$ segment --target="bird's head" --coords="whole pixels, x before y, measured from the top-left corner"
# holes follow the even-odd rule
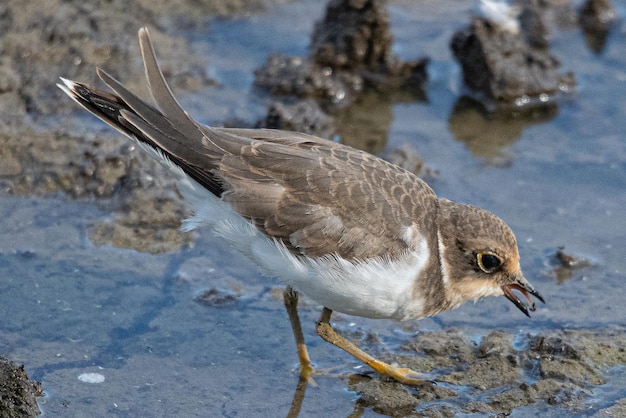
[[[543,298],[528,281],[521,272],[518,248],[515,236],[509,227],[499,218],[490,212],[470,205],[460,204],[444,199],[439,199],[438,227],[439,253],[447,299],[452,309],[469,300],[475,300],[487,296],[505,296],[526,315],[530,316],[529,311],[535,311],[535,304],[530,295],[544,303]]]

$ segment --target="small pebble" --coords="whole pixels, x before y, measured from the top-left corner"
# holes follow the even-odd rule
[[[79,380],[86,383],[93,383],[91,384],[103,383],[105,380],[105,376],[99,373],[83,373],[78,376]]]

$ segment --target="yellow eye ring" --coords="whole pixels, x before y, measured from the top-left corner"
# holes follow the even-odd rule
[[[476,256],[477,263],[479,267],[483,272],[488,273],[492,273],[499,269],[502,263],[501,259],[496,255],[490,252],[479,252]]]

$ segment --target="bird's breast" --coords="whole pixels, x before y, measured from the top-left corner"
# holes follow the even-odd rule
[[[415,248],[392,260],[383,257],[354,261],[331,255],[313,259],[285,254],[286,258],[292,257],[291,263],[299,267],[286,270],[279,275],[285,282],[319,303],[333,310],[347,314],[373,318],[382,318],[400,320],[421,318],[423,314],[424,302],[422,295],[414,290],[419,287],[418,280],[425,275],[430,255],[427,241],[423,238]]]

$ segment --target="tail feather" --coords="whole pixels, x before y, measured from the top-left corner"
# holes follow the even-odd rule
[[[62,83],[57,83],[57,86],[82,107],[125,135],[135,140],[139,131],[125,123],[120,119],[120,111],[128,107],[126,103],[119,97],[104,91],[93,88],[82,83],[76,82],[60,77]]]
[[[185,161],[189,164],[197,166],[207,162],[198,149],[204,136],[194,121],[188,118],[182,123],[174,123],[169,108],[162,108],[163,112],[158,110],[134,94],[118,81],[101,68],[97,70],[98,75],[117,95],[122,102],[127,105],[123,112],[119,112],[120,123],[134,125],[142,131],[144,135],[137,138],[159,148],[168,155]],[[139,120],[142,127],[134,124]],[[132,116],[133,121],[129,120]]]
[[[84,84],[61,78],[62,83],[57,84],[67,95],[84,108],[134,141],[159,151],[150,155],[162,157],[157,159],[167,167],[171,167],[170,161],[178,166],[188,175],[217,196],[221,196],[224,191],[223,183],[213,171],[220,159],[206,147],[208,139],[205,133],[213,133],[213,128],[204,127],[195,122],[178,104],[165,80],[157,62],[147,29],[142,28],[139,32],[146,73],[152,95],[160,109],[151,105],[133,93],[113,77],[103,70],[98,69],[97,74],[101,79],[115,94],[105,92]],[[169,161],[161,161],[163,157]]]
[[[144,63],[146,76],[150,91],[155,101],[160,108],[165,110],[170,120],[177,126],[197,126],[196,122],[184,111],[174,96],[165,79],[158,63],[154,49],[150,39],[148,29],[144,27],[140,29],[138,34],[142,56]],[[186,132],[184,133],[194,134],[194,132]]]

